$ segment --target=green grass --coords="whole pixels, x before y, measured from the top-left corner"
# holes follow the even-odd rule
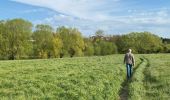
[[[145,75],[146,77],[145,78],[144,85],[146,90],[146,94],[145,98],[151,100],[168,100],[170,97],[170,54],[163,54],[159,55],[158,54],[154,55],[146,55],[146,56],[148,59],[149,63],[147,67],[146,66]]]
[[[129,100],[168,100],[170,97],[170,55],[168,54],[152,54],[148,55],[142,55],[144,59],[142,64],[139,67],[134,74],[134,77],[132,78],[132,82],[130,83],[129,90],[130,91],[129,96]]]
[[[125,70],[125,66],[123,64],[123,55],[111,55],[113,56],[95,57],[69,58],[60,59],[38,60],[27,60],[5,61],[0,61],[0,95],[1,99],[17,99],[15,100],[22,99],[50,99],[71,100],[104,100],[102,99],[111,100],[120,98],[118,93],[121,87],[121,84],[124,80],[126,76]]]
[[[123,63],[123,59],[124,55],[116,55],[97,57],[84,57],[70,58],[56,59],[34,60],[26,60],[4,61],[0,61],[0,100],[30,100],[34,99],[39,100],[119,100],[119,93],[122,88],[122,83],[126,82],[126,69]],[[149,55],[135,55],[136,60],[136,64],[133,77],[131,81],[127,84],[128,88],[129,95],[128,96],[129,100],[166,100],[170,98],[170,55],[166,54],[151,54]],[[141,57],[144,60],[140,60]]]
[[[143,83],[145,76],[143,73],[145,68],[147,64],[147,63],[146,59],[142,57],[142,59],[141,57],[142,62],[138,67],[133,74],[133,77],[130,84],[129,85],[129,99],[132,100],[143,100],[143,96],[145,96],[144,92],[145,90]]]

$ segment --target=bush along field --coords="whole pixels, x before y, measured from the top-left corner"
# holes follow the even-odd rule
[[[126,80],[126,68],[123,63],[123,59],[124,55],[118,54],[114,55],[95,57],[81,57],[69,58],[55,59],[33,60],[24,60],[4,61],[0,61],[0,99],[5,100],[30,100],[34,99],[39,100],[73,100],[128,100],[168,100],[170,96],[170,66],[170,55],[166,54],[135,55],[136,61],[136,65],[133,71],[133,76],[131,80]]]

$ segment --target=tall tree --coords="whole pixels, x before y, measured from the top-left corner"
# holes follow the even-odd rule
[[[33,45],[34,55],[35,56],[39,58],[49,58],[53,56],[52,49],[53,51],[53,30],[51,26],[47,25],[39,24],[41,25],[37,25],[35,30],[32,36],[34,41]]]
[[[12,20],[7,20],[5,24],[5,32],[3,34],[4,36],[3,37],[6,43],[5,45],[4,43],[5,49],[5,50],[7,53],[8,58],[11,59],[20,59],[22,57],[26,57],[30,51],[31,49],[31,41],[30,43],[31,38],[32,28],[32,24],[28,21],[21,19],[14,19]]]
[[[56,31],[56,33],[62,41],[63,44],[62,49],[60,53],[60,57],[62,58],[64,56],[69,56],[70,43],[71,39],[70,37],[70,33],[69,29],[63,26],[62,27],[58,27]]]
[[[53,53],[53,55],[56,59],[56,57],[60,57],[60,55],[63,45],[63,43],[60,37],[56,34],[55,33],[52,41],[53,47],[53,51],[52,49]]]
[[[72,56],[70,57],[77,56],[83,56],[83,51],[85,47],[83,39],[81,35],[81,34],[77,29],[73,28],[59,27],[58,29],[57,27],[57,32],[56,32],[58,36],[62,39],[63,43],[63,45],[62,50],[60,55],[61,57],[64,56]]]
[[[71,41],[72,39],[71,44],[71,48],[69,49],[71,49],[75,52],[72,54],[71,52],[70,55],[73,56],[83,56],[83,54],[84,56],[83,51],[85,48],[84,40],[83,39],[80,32],[79,33],[78,29],[73,28],[75,29],[70,29],[71,33]]]
[[[104,35],[104,31],[100,29],[96,31],[95,34],[97,37],[105,36]]]
[[[84,51],[84,55],[87,56],[93,56],[94,54],[94,46],[91,39],[87,38],[84,38],[85,47]]]
[[[4,39],[5,33],[5,29],[6,31],[5,26],[5,21],[1,20],[3,21],[0,21],[0,59],[6,59],[4,58],[9,59],[5,57],[7,54],[6,50],[7,44],[6,40]]]
[[[154,53],[162,51],[163,47],[161,46],[163,45],[160,37],[157,36],[149,32],[132,32],[132,33],[125,35],[122,36],[121,39],[119,39],[118,43],[117,41],[118,45],[119,51],[123,53],[124,51],[125,53],[128,48],[132,48],[135,53]]]

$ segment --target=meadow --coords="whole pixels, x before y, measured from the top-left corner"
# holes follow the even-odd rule
[[[141,55],[143,56],[142,58],[143,60],[140,66],[138,66],[138,68],[134,74],[132,80],[129,85],[129,99],[132,100],[168,100],[170,97],[170,55],[168,54],[151,54],[149,55]]]
[[[78,57],[72,58],[50,59],[24,60],[16,60],[12,61],[8,60],[4,61],[0,61],[0,99],[5,100],[30,100],[34,99],[39,100],[116,100],[128,98],[130,100],[153,100],[157,99],[166,100],[170,97],[170,66],[170,55],[166,54],[159,54],[139,55],[135,55],[136,61],[136,65],[134,69],[134,73],[132,79],[129,81],[126,80],[126,69],[123,63],[123,55],[119,54],[115,54],[115,55],[95,57]],[[127,97],[119,97],[124,91]],[[123,90],[124,87],[127,90]]]

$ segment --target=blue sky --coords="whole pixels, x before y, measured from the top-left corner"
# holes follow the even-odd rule
[[[130,32],[139,31],[137,32],[145,31],[149,31],[158,35],[164,37],[170,38],[170,0],[0,0],[0,19],[2,20],[6,19],[21,18],[31,21],[34,24],[47,24],[51,25],[55,28],[59,26],[63,26],[74,27],[78,28],[85,36],[89,36],[94,34],[96,30],[100,29],[104,30],[108,34],[125,34]]]

